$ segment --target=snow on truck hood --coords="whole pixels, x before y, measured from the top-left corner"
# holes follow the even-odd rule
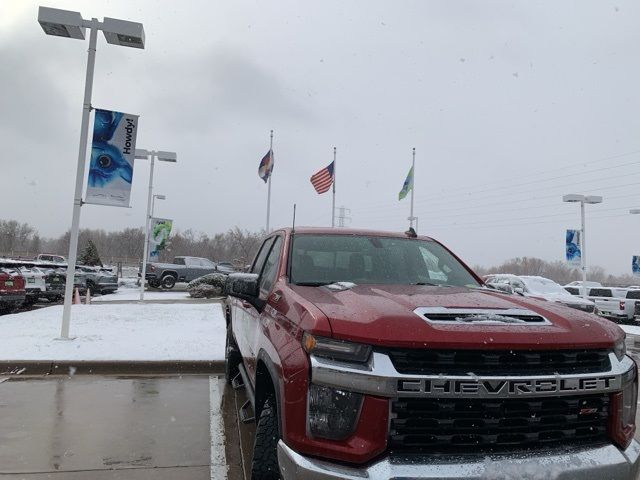
[[[293,290],[318,308],[326,315],[335,338],[383,346],[422,348],[512,349],[609,348],[624,335],[623,331],[611,322],[561,304],[478,289],[405,285],[357,285],[347,289],[334,290],[329,288],[290,285]],[[422,307],[443,307],[453,309],[488,309],[495,310],[520,309],[528,310],[545,318],[549,322],[542,324],[487,322],[431,322],[414,311]]]

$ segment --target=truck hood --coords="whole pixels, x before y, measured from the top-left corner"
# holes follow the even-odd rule
[[[608,348],[624,336],[622,330],[614,324],[590,314],[552,302],[499,293],[489,290],[454,287],[441,287],[402,285],[359,285],[339,291],[326,287],[290,286],[293,290],[318,308],[327,316],[334,338],[383,346],[392,346],[413,348],[520,349],[541,349],[584,348]],[[498,324],[482,322],[471,323],[461,322],[440,323],[430,322],[413,311],[420,307],[434,307],[488,309],[528,309],[550,320],[548,324],[532,324],[512,323]]]

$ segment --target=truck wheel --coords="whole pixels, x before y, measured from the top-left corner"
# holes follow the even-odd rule
[[[277,447],[280,437],[278,423],[277,412],[275,406],[275,402],[272,397],[268,397],[265,401],[257,425],[256,430],[251,472],[251,480],[278,480],[280,477],[277,455]]]
[[[148,281],[149,287],[153,288],[157,288],[156,289],[161,287],[161,283],[159,280],[155,279],[151,279]]]
[[[162,287],[166,289],[171,289],[175,286],[176,280],[176,279],[173,275],[169,274],[162,277]]]
[[[236,343],[231,334],[231,325],[229,324],[227,328],[225,356],[225,381],[230,385],[232,381],[239,373],[239,365],[241,361],[241,356]]]

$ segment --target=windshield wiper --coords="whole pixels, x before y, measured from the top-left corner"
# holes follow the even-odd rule
[[[411,285],[424,286],[443,286],[443,285],[427,282],[416,282],[411,284]]]

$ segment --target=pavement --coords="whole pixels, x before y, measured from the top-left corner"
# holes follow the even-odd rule
[[[252,447],[251,427],[239,426],[236,416],[236,392],[227,389],[223,379],[218,376],[197,375],[137,376],[116,377],[75,375],[50,377],[4,377],[0,387],[0,478],[32,480],[51,479],[90,480],[141,479],[217,479],[244,480],[244,465]]]

